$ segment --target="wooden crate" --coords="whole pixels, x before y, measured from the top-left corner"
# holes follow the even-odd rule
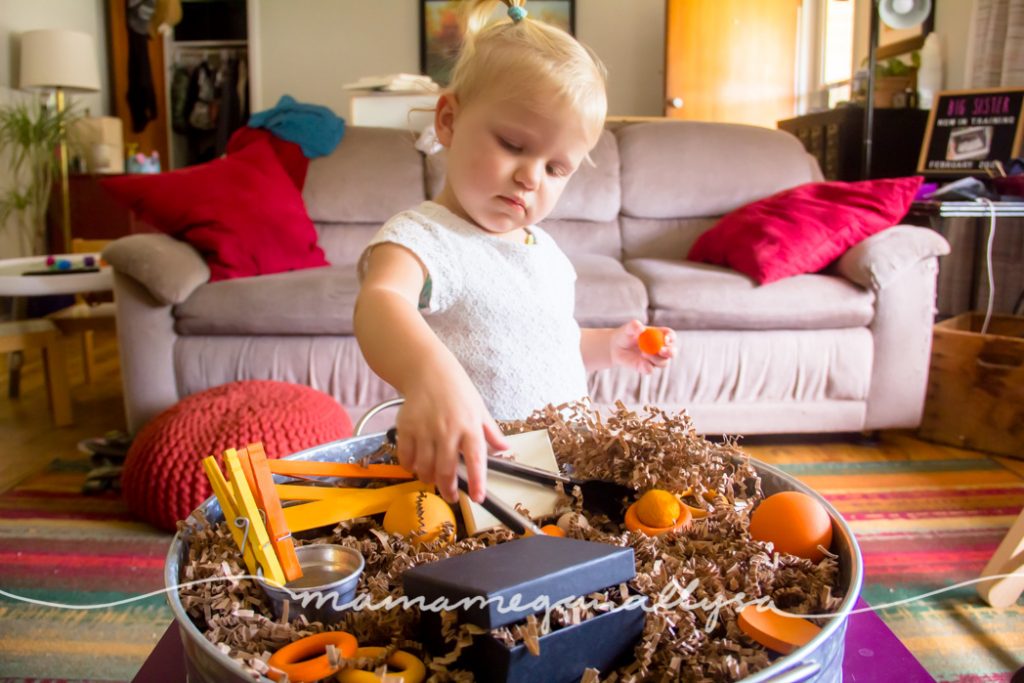
[[[923,438],[959,447],[1024,458],[1024,317],[993,316],[986,334],[981,334],[984,314],[969,313],[935,324],[926,402],[920,434]]]

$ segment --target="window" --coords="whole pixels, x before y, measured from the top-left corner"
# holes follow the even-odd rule
[[[854,0],[801,0],[797,74],[800,114],[831,108],[843,101],[850,99],[851,85],[854,70],[853,57],[853,45],[855,4]]]
[[[824,0],[821,84],[828,92],[828,107],[833,107],[841,101],[850,100],[853,69],[853,52],[854,2],[850,0]]]

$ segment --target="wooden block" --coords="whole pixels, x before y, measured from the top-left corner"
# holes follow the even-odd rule
[[[249,488],[235,449],[229,449],[223,453],[226,468],[230,478],[229,483],[241,517],[248,518],[248,542],[258,563],[262,567],[265,578],[280,585],[286,583],[285,575],[273,547],[252,493]]]
[[[302,577],[303,572],[297,557],[291,533],[285,520],[282,506],[275,487],[262,444],[254,442],[245,449],[245,457],[241,458],[244,467],[247,462],[254,481],[253,491],[260,509],[264,511],[269,536],[287,581],[290,582]]]
[[[345,489],[348,493],[342,497],[323,500],[284,508],[285,521],[293,533],[330,525],[343,521],[385,512],[393,500],[403,494],[416,491],[434,491],[434,486],[416,480],[415,481],[374,489]]]
[[[533,517],[552,514],[555,510],[559,495],[555,487],[527,481],[506,474],[489,471],[487,477],[487,492],[499,498],[513,507],[518,503],[523,505]],[[559,472],[547,430],[539,430],[505,437],[515,455],[516,462],[555,473]],[[494,527],[503,526],[501,522],[479,505],[460,492],[459,502],[467,532],[471,535]]]
[[[209,455],[202,462],[204,470],[220,506],[226,522],[236,544],[242,552],[244,564],[250,575],[256,575],[257,566],[251,547],[245,542],[243,529],[239,528],[233,521],[240,516],[230,487],[214,457]]]
[[[993,316],[987,335],[980,333],[983,316],[979,314],[965,314],[939,323],[935,326],[926,402],[919,435],[923,438],[960,447],[1020,457],[1024,454],[1024,431],[1018,427],[1024,422],[1024,317]]]
[[[980,597],[993,607],[1004,608],[1013,605],[1024,591],[1024,512],[1022,512],[1012,526],[983,570],[981,576],[983,578],[994,576],[998,577],[988,581],[979,582],[976,587]],[[1012,574],[1012,576],[1002,576],[1000,575]]]

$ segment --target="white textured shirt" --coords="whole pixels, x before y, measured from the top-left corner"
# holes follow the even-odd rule
[[[543,229],[530,227],[536,243],[527,244],[499,238],[462,219],[431,200],[393,217],[379,230],[360,259],[359,274],[362,280],[370,247],[382,243],[398,244],[415,254],[426,268],[428,279],[419,306],[431,329],[461,363],[495,419],[519,419],[546,405],[578,400],[587,395],[586,374],[580,350],[580,329],[574,318],[576,272],[567,257]]]

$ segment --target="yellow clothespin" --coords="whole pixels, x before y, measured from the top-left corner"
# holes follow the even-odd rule
[[[286,584],[286,579],[273,547],[252,493],[249,488],[235,448],[224,451],[224,460],[230,479],[230,484],[239,508],[240,515],[249,519],[249,542],[256,560],[263,569],[265,578],[280,585]]]
[[[244,531],[233,522],[240,516],[230,488],[221,470],[213,456],[207,456],[202,462],[205,472],[220,506],[229,529],[237,545],[242,552],[244,564],[251,575],[256,575],[256,562],[252,551],[246,541]]]

